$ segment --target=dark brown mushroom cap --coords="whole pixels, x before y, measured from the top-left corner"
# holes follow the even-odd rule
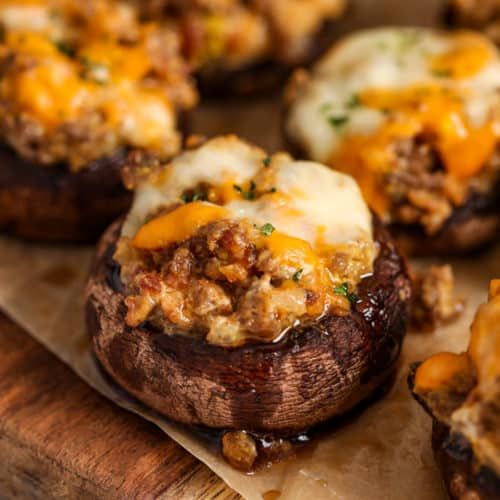
[[[125,306],[118,270],[111,256],[119,233],[120,223],[113,224],[101,241],[86,292],[86,320],[97,358],[109,374],[130,393],[165,416],[182,423],[225,429],[242,429],[258,432],[272,432],[282,435],[293,434],[345,412],[372,394],[393,373],[405,333],[410,286],[406,265],[381,225],[376,222],[375,235],[380,247],[373,274],[363,279],[357,289],[358,300],[346,317],[328,315],[320,320],[292,329],[278,342],[270,344],[253,344],[231,349],[209,344],[203,340],[185,335],[168,335],[145,326],[132,329],[125,324]]]
[[[0,229],[29,240],[67,242],[82,242],[95,241],[109,224],[128,209],[131,203],[132,197],[122,184],[120,170],[125,158],[125,152],[117,152],[113,157],[98,159],[77,173],[72,173],[64,165],[56,166],[45,166],[25,161],[12,150],[4,146],[0,146]]]
[[[453,500],[497,500],[500,496],[500,477],[488,467],[480,466],[474,456],[472,446],[462,434],[452,433],[450,427],[433,415],[431,410],[424,400],[414,392],[414,379],[419,363],[415,363],[411,368],[408,380],[408,384],[414,398],[432,418],[432,448],[446,488],[449,496]]]

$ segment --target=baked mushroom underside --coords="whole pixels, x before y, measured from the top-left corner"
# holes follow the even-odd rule
[[[291,436],[349,410],[367,398],[391,376],[395,368],[405,331],[410,284],[405,264],[383,228],[376,222],[375,234],[380,250],[375,262],[373,274],[362,279],[356,291],[357,299],[346,316],[327,315],[316,321],[292,328],[276,343],[247,344],[234,348],[226,348],[212,344],[188,334],[167,334],[146,323],[134,329],[125,324],[126,309],[119,270],[112,257],[120,229],[120,223],[115,223],[105,234],[100,244],[86,292],[86,321],[97,358],[114,380],[132,395],[165,416],[181,423],[218,429],[239,430],[283,436]]]
[[[125,151],[116,152],[113,156],[96,160],[78,172],[72,172],[63,165],[53,166],[40,165],[24,160],[7,146],[1,146],[0,151],[0,229],[28,240],[74,243],[95,241],[109,224],[129,208],[132,197],[123,185],[120,172],[125,159]]]

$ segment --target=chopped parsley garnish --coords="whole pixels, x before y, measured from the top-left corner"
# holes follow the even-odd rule
[[[53,41],[54,46],[56,47],[59,52],[69,57],[73,57],[75,54],[75,50],[74,48],[71,44],[66,41],[62,40],[55,40],[57,41]]]
[[[329,116],[327,119],[330,124],[331,125],[336,128],[339,128],[343,126],[349,121],[349,117],[345,115],[339,115],[337,116]]]
[[[399,43],[399,49],[402,51],[408,50],[416,45],[421,39],[420,35],[418,31],[410,28],[406,30],[400,34]]]
[[[242,197],[246,199],[247,200],[255,200],[256,196],[256,185],[254,181],[250,181],[250,185],[248,190],[244,190],[241,186],[236,184],[232,186],[234,187],[233,188],[242,195]]]
[[[345,282],[337,286],[333,290],[335,294],[340,295],[346,297],[349,301],[349,302],[353,303],[357,302],[358,298],[356,294],[352,293],[349,292],[349,287],[348,283]]]
[[[320,111],[322,114],[326,114],[330,112],[332,108],[332,104],[327,102],[328,103],[323,103],[320,107]]]
[[[323,103],[319,109],[321,114],[325,116],[325,117],[328,122],[332,127],[339,128],[345,125],[349,120],[349,116],[344,114],[335,114],[331,111],[333,107],[331,103]]]
[[[262,161],[262,162],[265,167],[269,167],[271,163],[271,158],[272,157],[269,156],[265,157]]]
[[[206,200],[206,194],[201,191],[197,191],[190,193],[190,192],[182,194],[181,199],[184,203],[188,203],[197,201],[202,200]]]
[[[298,282],[301,278],[303,273],[303,269],[299,269],[293,274],[292,279],[294,282]]]
[[[350,109],[357,107],[361,104],[361,100],[357,94],[353,94],[349,99],[346,104],[346,107]]]
[[[276,187],[272,187],[269,191],[269,193],[275,193],[277,192],[277,188]]]
[[[88,79],[96,83],[103,85],[107,83],[108,79],[108,69],[106,65],[98,62],[93,61],[87,57],[80,57],[80,63],[84,66],[84,71],[82,75],[83,78]]]
[[[269,236],[275,231],[275,227],[270,223],[265,223],[260,229],[261,234],[262,234],[265,236]]]
[[[448,78],[452,76],[452,71],[444,69],[439,69],[435,68],[437,69],[432,70],[432,74],[436,77],[441,78]]]

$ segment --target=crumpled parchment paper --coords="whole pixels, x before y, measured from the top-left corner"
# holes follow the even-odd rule
[[[389,394],[346,425],[329,433],[299,452],[296,458],[275,465],[250,476],[235,471],[209,449],[203,441],[185,429],[160,417],[124,394],[103,377],[93,358],[83,322],[82,292],[93,250],[89,248],[56,247],[29,245],[7,238],[0,238],[0,307],[29,333],[67,364],[90,385],[117,404],[153,422],[190,452],[206,464],[233,488],[248,499],[295,499],[398,500],[402,499],[431,500],[445,498],[440,478],[432,456],[430,441],[431,420],[411,398],[406,383],[409,363],[441,350],[461,351],[466,348],[469,336],[469,326],[478,304],[485,300],[488,282],[491,278],[500,276],[500,247],[480,257],[453,261],[457,279],[457,291],[467,302],[466,310],[458,321],[433,333],[410,333],[406,339],[397,380]],[[277,97],[270,102],[237,103],[228,101],[206,105],[195,115],[193,128],[208,135],[227,132],[238,133],[270,149],[279,148],[279,126],[280,110]],[[339,29],[343,32],[354,27],[382,24],[432,24],[442,3],[435,0],[404,2],[393,0],[354,0],[353,10]]]

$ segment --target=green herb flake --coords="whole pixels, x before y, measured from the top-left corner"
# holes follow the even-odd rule
[[[332,108],[332,104],[327,102],[321,105],[319,109],[322,114],[326,114],[330,112]]]
[[[432,70],[433,77],[434,76],[438,78],[448,78],[453,76],[452,71],[444,69],[436,69]]]
[[[299,282],[301,278],[303,273],[303,269],[299,269],[293,274],[292,279],[295,282]]]
[[[196,191],[193,193],[186,193],[182,194],[181,199],[185,204],[201,200],[206,200],[206,194],[200,191]]]
[[[257,195],[256,190],[256,185],[254,181],[250,181],[250,185],[248,190],[244,190],[240,185],[234,184],[233,187],[235,190],[241,194],[244,199],[249,200],[255,200]]]
[[[271,163],[272,160],[270,156],[265,157],[262,161],[262,162],[265,167],[269,167]]]
[[[332,127],[338,128],[342,127],[349,121],[349,117],[345,115],[340,115],[336,116],[329,116],[327,119],[329,123]]]
[[[56,47],[59,52],[69,57],[73,57],[75,54],[75,50],[73,46],[69,43],[67,41],[61,40],[55,40],[57,41],[53,41],[54,46]]]
[[[81,57],[80,61],[84,69],[82,74],[82,78],[90,80],[98,84],[103,85],[107,83],[108,79],[108,69],[106,65],[98,62],[93,61],[87,57]]]
[[[349,292],[349,287],[348,283],[345,282],[337,286],[333,290],[335,294],[340,295],[346,297],[349,301],[350,303],[354,303],[358,301],[358,298],[356,294],[352,293]]]
[[[269,236],[275,231],[275,227],[270,223],[265,223],[260,229],[261,234],[262,234],[265,236]]]
[[[413,29],[409,29],[401,33],[399,41],[399,48],[402,52],[410,49],[417,45],[420,41],[421,37],[418,31]]]
[[[357,107],[361,105],[361,101],[360,97],[356,94],[353,94],[349,99],[346,104],[346,107],[350,109],[356,108]]]

